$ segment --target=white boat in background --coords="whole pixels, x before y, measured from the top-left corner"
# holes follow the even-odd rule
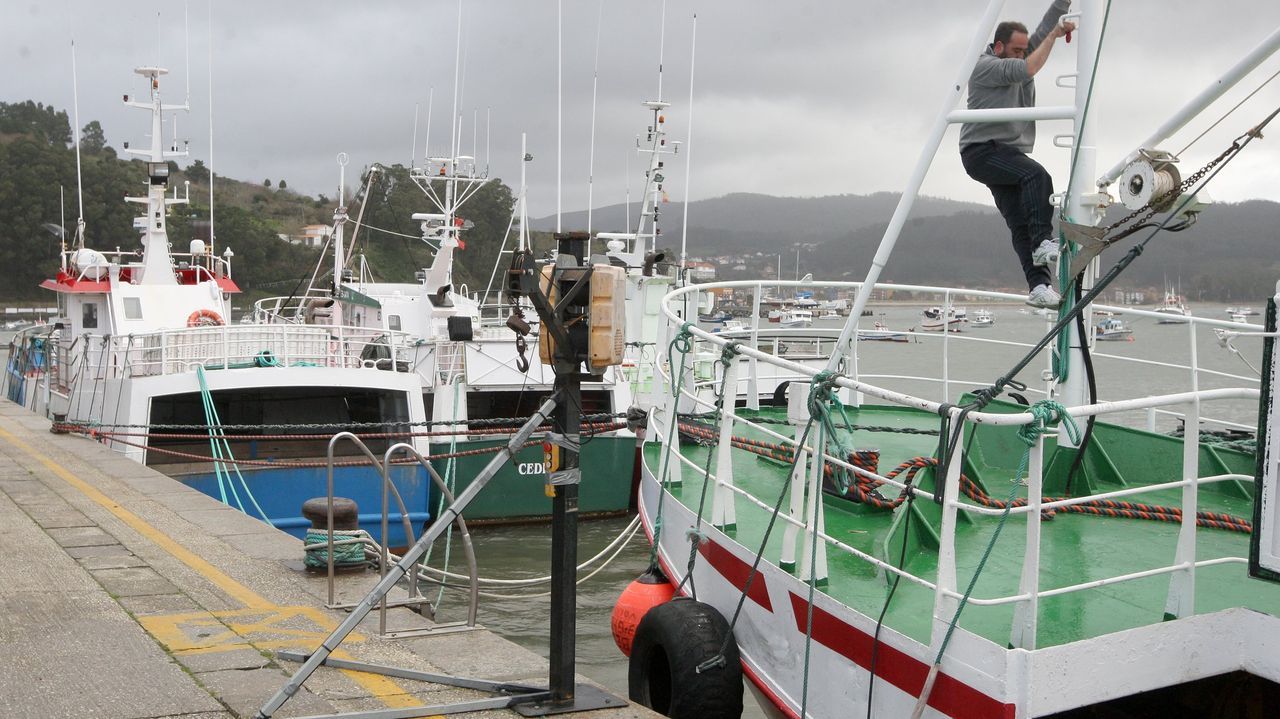
[[[842,317],[838,311],[833,309],[827,309],[825,310],[821,310],[817,318],[825,320],[830,319],[840,319]]]
[[[1104,319],[1095,325],[1095,338],[1099,341],[1133,341],[1133,330],[1127,326],[1120,320],[1112,317]]]
[[[961,332],[966,321],[964,309],[951,306],[944,308],[940,306],[933,306],[922,311],[922,317],[921,328],[926,331],[933,332]]]
[[[1157,324],[1185,324],[1190,313],[1185,303],[1185,299],[1179,294],[1170,289],[1166,289],[1162,302],[1153,309],[1162,317],[1157,320]]]
[[[1251,316],[1255,316],[1259,314],[1254,308],[1247,306],[1242,306],[1238,307],[1232,306],[1228,306],[1225,310],[1227,314],[1232,315]]]
[[[142,158],[148,179],[145,196],[124,198],[143,207],[135,222],[142,251],[100,251],[88,247],[81,219],[72,248],[63,247],[59,272],[40,286],[58,295],[58,314],[51,324],[28,329],[15,338],[15,358],[6,374],[8,398],[54,420],[54,431],[87,433],[126,456],[187,481],[191,472],[203,475],[190,485],[299,536],[311,522],[300,515],[304,500],[325,494],[322,470],[315,470],[304,480],[257,483],[242,476],[236,461],[262,459],[255,452],[288,457],[324,455],[324,442],[305,444],[282,442],[300,424],[333,433],[343,430],[390,433],[427,420],[417,375],[407,370],[413,342],[406,333],[340,323],[312,326],[294,324],[230,323],[232,295],[241,292],[231,276],[232,249],[216,254],[212,237],[190,239],[186,252],[171,252],[167,223],[168,207],[188,203],[188,198],[169,191],[171,158],[185,156],[178,140],[163,138],[165,112],[189,108],[161,102],[162,67],[139,67],[134,71],[148,82],[149,98],[124,97],[126,105],[150,112],[150,142],[127,151]],[[428,517],[426,485],[416,489],[397,483],[414,522]],[[349,495],[363,506],[375,507],[377,491],[365,496]],[[413,438],[414,444],[426,452],[426,440]]]
[[[724,321],[721,325],[712,329],[712,332],[722,334],[745,332],[749,332],[752,328],[740,319],[729,319]]]
[[[904,342],[909,342],[909,333],[904,331],[891,330],[882,321],[876,321],[871,329],[859,329],[858,334],[858,340],[865,341]]]
[[[813,314],[810,310],[795,309],[784,311],[778,320],[779,325],[784,328],[802,328],[811,326],[813,322]]]
[[[990,327],[995,324],[993,314],[988,310],[984,308],[980,308],[975,311],[973,319],[969,322],[972,327]]]

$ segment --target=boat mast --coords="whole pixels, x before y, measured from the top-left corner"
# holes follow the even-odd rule
[[[187,150],[178,151],[176,141],[167,151],[163,146],[163,110],[190,110],[188,105],[166,105],[162,103],[158,79],[169,72],[164,68],[145,66],[134,69],[136,73],[148,79],[150,99],[146,102],[132,100],[126,95],[124,104],[152,112],[151,145],[147,150],[130,149],[126,144],[125,150],[146,160],[148,172],[148,193],[146,197],[126,197],[127,201],[147,205],[147,216],[134,221],[143,228],[143,275],[140,283],[155,285],[177,285],[177,279],[173,271],[166,226],[166,209],[169,205],[186,203],[188,198],[166,197],[169,175],[168,158],[188,156]]]
[[[1106,204],[1096,185],[1096,139],[1097,117],[1096,107],[1088,107],[1101,37],[1104,0],[1079,0],[1081,19],[1078,35],[1075,105],[1077,114],[1075,121],[1076,133],[1073,140],[1071,178],[1065,203],[1065,219],[1076,224],[1098,226],[1103,219]],[[1090,336],[1080,337],[1079,323],[1071,323],[1065,330],[1068,334],[1066,365],[1068,378],[1060,390],[1060,401],[1067,406],[1078,406],[1090,403],[1087,369],[1084,359],[1085,343],[1091,340]],[[1080,279],[1082,293],[1087,293],[1096,282],[1101,260],[1096,256],[1087,266]],[[1059,446],[1074,446],[1064,427],[1058,434]],[[1081,310],[1085,331],[1092,326],[1090,307]]]

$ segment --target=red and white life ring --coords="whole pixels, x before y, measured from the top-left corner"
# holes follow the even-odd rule
[[[209,309],[200,309],[190,314],[187,320],[187,327],[194,327],[219,326],[225,324],[222,318],[216,311]]]

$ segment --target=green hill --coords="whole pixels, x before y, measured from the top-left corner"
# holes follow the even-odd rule
[[[69,242],[74,235],[77,214],[76,161],[67,112],[28,101],[23,103],[0,103],[0,261],[7,275],[0,287],[0,302],[26,302],[51,299],[38,283],[55,275],[59,265],[58,228],[65,222]],[[243,309],[261,297],[300,291],[321,259],[320,250],[287,243],[279,235],[298,235],[306,224],[332,224],[335,200],[324,196],[310,197],[280,187],[216,177],[214,192],[215,251],[234,250],[233,277],[246,294],[234,303]],[[366,227],[351,237],[364,196],[349,201],[348,241],[352,238],[374,276],[385,281],[412,281],[415,271],[430,263],[432,251],[417,238],[419,231],[410,214],[433,210],[423,192],[410,180],[407,168],[395,165],[378,174],[369,191],[363,220]],[[86,246],[101,250],[140,250],[139,234],[131,226],[138,209],[121,198],[145,195],[146,177],[143,161],[123,158],[103,141],[100,125],[94,120],[82,130],[81,149]],[[515,204],[510,189],[499,180],[488,183],[462,209],[460,215],[474,224],[455,266],[455,281],[473,290],[484,289]],[[192,237],[206,237],[209,214],[209,172],[198,159],[183,169],[171,161],[171,185],[184,195],[188,181],[190,202],[170,209],[169,234],[173,248],[183,250]]]

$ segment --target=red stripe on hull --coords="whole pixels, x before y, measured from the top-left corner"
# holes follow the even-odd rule
[[[703,540],[699,546],[698,551],[710,564],[736,588],[742,592],[751,574],[751,565],[744,562],[723,547],[710,540]],[[773,611],[764,576],[758,571],[752,579],[747,595],[757,604],[772,613]]]
[[[1015,705],[1003,703],[944,673],[938,674],[927,705],[955,719],[986,719],[997,718],[1012,719],[1015,715]],[[846,623],[819,607],[813,606],[813,637],[815,641],[869,671],[874,637]],[[891,646],[881,642],[877,650],[876,677],[913,696],[918,696],[923,688],[930,666],[922,661]],[[806,632],[808,602],[801,596],[789,593],[798,631]]]

